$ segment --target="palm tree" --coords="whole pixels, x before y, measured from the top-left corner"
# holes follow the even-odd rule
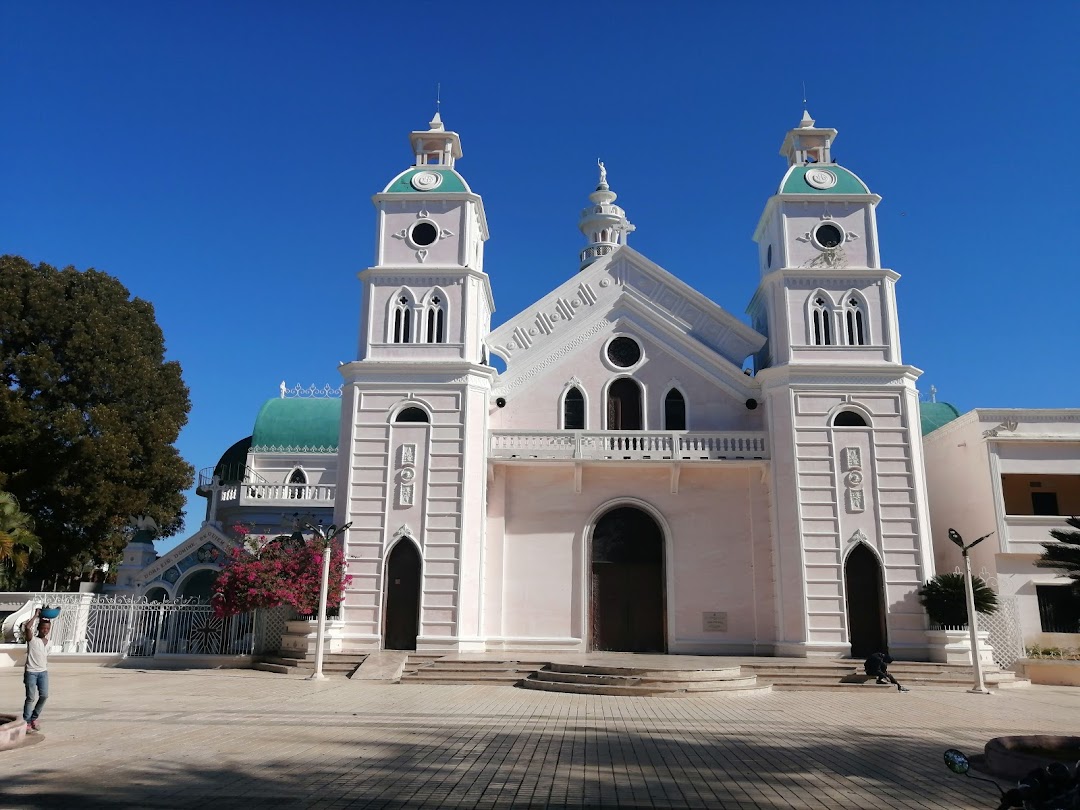
[[[920,602],[926,610],[931,622],[944,628],[965,627],[968,623],[964,575],[957,573],[937,574],[921,588],[918,593]],[[973,577],[972,581],[975,609],[978,614],[990,615],[998,610],[997,594],[980,577]]]
[[[20,509],[18,501],[13,494],[0,490],[0,586],[7,588],[15,587],[28,567],[32,555],[40,552],[41,546],[40,541],[33,531],[34,527],[32,518]]]
[[[1073,593],[1080,597],[1080,517],[1073,516],[1066,518],[1066,522],[1073,530],[1053,529],[1050,534],[1058,543],[1043,543],[1044,552],[1034,564],[1039,567],[1059,569],[1073,580]]]

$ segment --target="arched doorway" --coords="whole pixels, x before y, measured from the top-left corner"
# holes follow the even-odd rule
[[[191,574],[188,578],[181,582],[177,590],[179,596],[190,598],[196,597],[208,602],[214,594],[214,587],[219,572],[215,569],[202,569]]]
[[[415,650],[419,626],[421,563],[419,552],[410,540],[401,540],[392,549],[386,565],[385,594],[384,649],[397,650]]]
[[[888,650],[884,607],[884,591],[881,567],[876,556],[865,544],[859,543],[848,555],[844,568],[849,636],[852,658],[864,658],[875,652]]]
[[[607,430],[643,430],[642,409],[642,395],[640,387],[633,379],[625,377],[614,381],[608,389],[607,398]]]
[[[633,507],[618,507],[604,514],[597,523],[592,534],[590,591],[591,649],[633,652],[665,652],[664,542],[662,529],[648,513]]]

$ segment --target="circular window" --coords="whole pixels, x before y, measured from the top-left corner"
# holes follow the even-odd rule
[[[842,242],[844,238],[844,234],[838,226],[830,223],[826,223],[818,226],[814,233],[814,240],[822,247],[828,249],[838,247]]]
[[[419,246],[427,246],[432,244],[438,237],[438,231],[433,223],[426,221],[422,221],[415,224],[412,228],[410,234],[410,238],[412,242]]]
[[[617,337],[608,344],[607,351],[607,357],[613,365],[622,368],[630,367],[638,363],[642,355],[640,345],[630,337]]]

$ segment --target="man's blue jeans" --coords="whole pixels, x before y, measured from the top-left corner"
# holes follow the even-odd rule
[[[48,697],[48,671],[40,672],[24,672],[24,683],[26,696],[23,711],[23,720],[28,723],[33,720],[37,720]]]

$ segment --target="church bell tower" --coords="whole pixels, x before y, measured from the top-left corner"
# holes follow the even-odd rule
[[[361,273],[362,295],[358,359],[338,367],[344,377],[335,522],[352,524],[346,539],[346,557],[352,581],[343,601],[344,648],[358,650],[389,649],[483,650],[481,578],[485,510],[486,442],[491,384],[494,375],[483,345],[494,307],[489,280],[483,269],[483,246],[489,235],[482,202],[456,168],[463,154],[458,133],[447,130],[437,112],[427,129],[409,133],[413,163],[372,198],[376,211],[375,263]]]

